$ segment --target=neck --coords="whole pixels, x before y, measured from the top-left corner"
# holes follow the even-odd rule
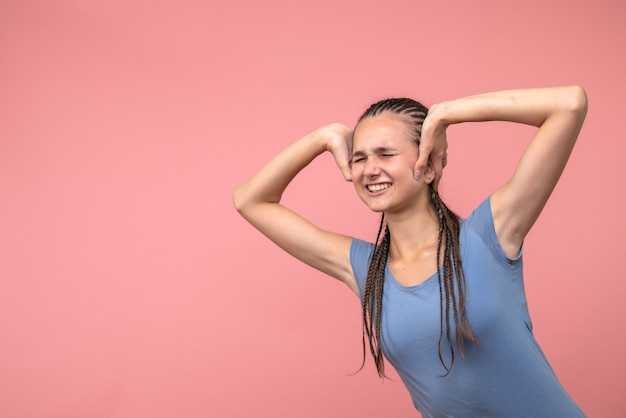
[[[407,213],[397,214],[386,214],[387,222],[390,232],[390,257],[395,258],[408,259],[415,255],[420,253],[422,249],[429,247],[436,246],[439,233],[439,224],[437,216],[428,199],[423,199],[414,209]]]

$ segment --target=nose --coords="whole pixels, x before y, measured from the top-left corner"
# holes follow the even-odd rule
[[[379,175],[381,171],[378,162],[379,161],[375,158],[369,158],[365,164],[363,175],[370,177],[375,177]]]

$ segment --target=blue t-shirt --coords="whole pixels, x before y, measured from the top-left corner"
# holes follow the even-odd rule
[[[461,418],[484,417],[552,417],[585,417],[583,413],[562,387],[533,335],[523,283],[522,258],[510,259],[505,255],[496,237],[489,197],[461,224],[460,239],[461,256],[466,280],[466,292],[467,314],[475,337],[483,342],[477,346],[466,342],[464,358],[459,354],[455,343],[455,361],[451,373],[444,377],[445,371],[439,359],[437,346],[440,336],[440,304],[437,273],[418,285],[407,287],[396,281],[387,266],[385,275],[381,329],[383,353],[396,370],[409,391],[415,406],[424,417],[456,417]],[[351,248],[351,264],[362,296],[370,259],[374,245],[354,238]],[[442,349],[446,364],[450,364],[449,346],[444,338]]]

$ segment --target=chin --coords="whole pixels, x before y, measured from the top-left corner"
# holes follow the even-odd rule
[[[383,200],[379,198],[373,198],[367,195],[362,195],[357,193],[362,202],[373,212],[378,213],[386,212],[389,208],[388,200]]]
[[[387,205],[381,204],[378,202],[364,202],[367,206],[372,212],[379,213],[385,212],[388,209]]]
[[[372,212],[377,213],[382,213],[386,211],[383,209],[369,207],[371,208],[369,208]]]

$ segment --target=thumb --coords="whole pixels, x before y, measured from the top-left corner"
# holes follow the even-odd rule
[[[351,182],[352,181],[351,170],[348,164],[344,166],[340,167],[340,169],[344,178],[347,182]]]
[[[341,153],[341,152],[337,154],[339,155],[335,155],[335,160],[336,164],[340,171],[343,177],[346,181],[350,182],[352,181],[351,168],[350,163],[348,157],[346,153]]]
[[[429,153],[420,150],[414,169],[414,176],[415,180],[418,180],[421,176],[427,169],[428,165],[428,161]]]

